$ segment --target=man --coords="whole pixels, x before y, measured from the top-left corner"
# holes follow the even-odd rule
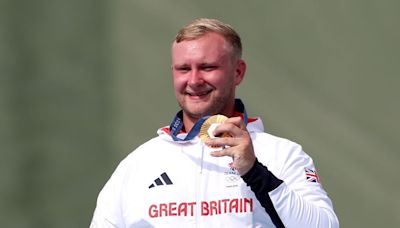
[[[235,89],[243,80],[246,70],[246,64],[241,58],[241,41],[237,33],[228,25],[213,19],[197,19],[181,29],[172,45],[172,72],[176,98],[182,110],[176,116],[170,126],[158,130],[159,136],[143,144],[122,161],[99,195],[91,227],[338,227],[338,221],[329,198],[319,182],[312,160],[298,144],[263,132],[262,121],[258,118],[248,118],[243,104],[239,99],[235,99]]]

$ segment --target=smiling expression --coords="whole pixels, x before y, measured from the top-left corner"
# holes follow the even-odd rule
[[[206,115],[223,114],[228,116],[232,115],[234,107],[235,89],[243,79],[246,67],[244,61],[234,56],[232,46],[221,35],[211,32],[193,40],[185,40],[178,43],[174,42],[172,46],[172,69],[175,94],[178,102],[184,113],[184,118],[192,120],[194,122],[201,117]]]

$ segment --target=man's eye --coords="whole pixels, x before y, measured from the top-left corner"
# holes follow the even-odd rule
[[[186,72],[190,71],[190,68],[188,67],[177,67],[176,70],[180,72]]]
[[[211,71],[217,69],[217,66],[211,65],[207,66],[203,66],[202,69],[205,71]]]

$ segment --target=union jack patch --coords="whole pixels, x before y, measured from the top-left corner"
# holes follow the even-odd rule
[[[318,176],[316,171],[308,168],[305,168],[306,179],[309,183],[310,182],[320,183],[320,180]]]

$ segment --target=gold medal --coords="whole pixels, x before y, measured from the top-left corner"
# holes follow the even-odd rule
[[[226,116],[222,115],[215,115],[210,117],[202,124],[202,125],[200,129],[199,136],[200,138],[203,142],[209,138],[224,137],[229,137],[231,136],[227,133],[224,133],[220,135],[217,136],[213,135],[213,133],[216,128],[217,127],[226,120],[228,119]]]

